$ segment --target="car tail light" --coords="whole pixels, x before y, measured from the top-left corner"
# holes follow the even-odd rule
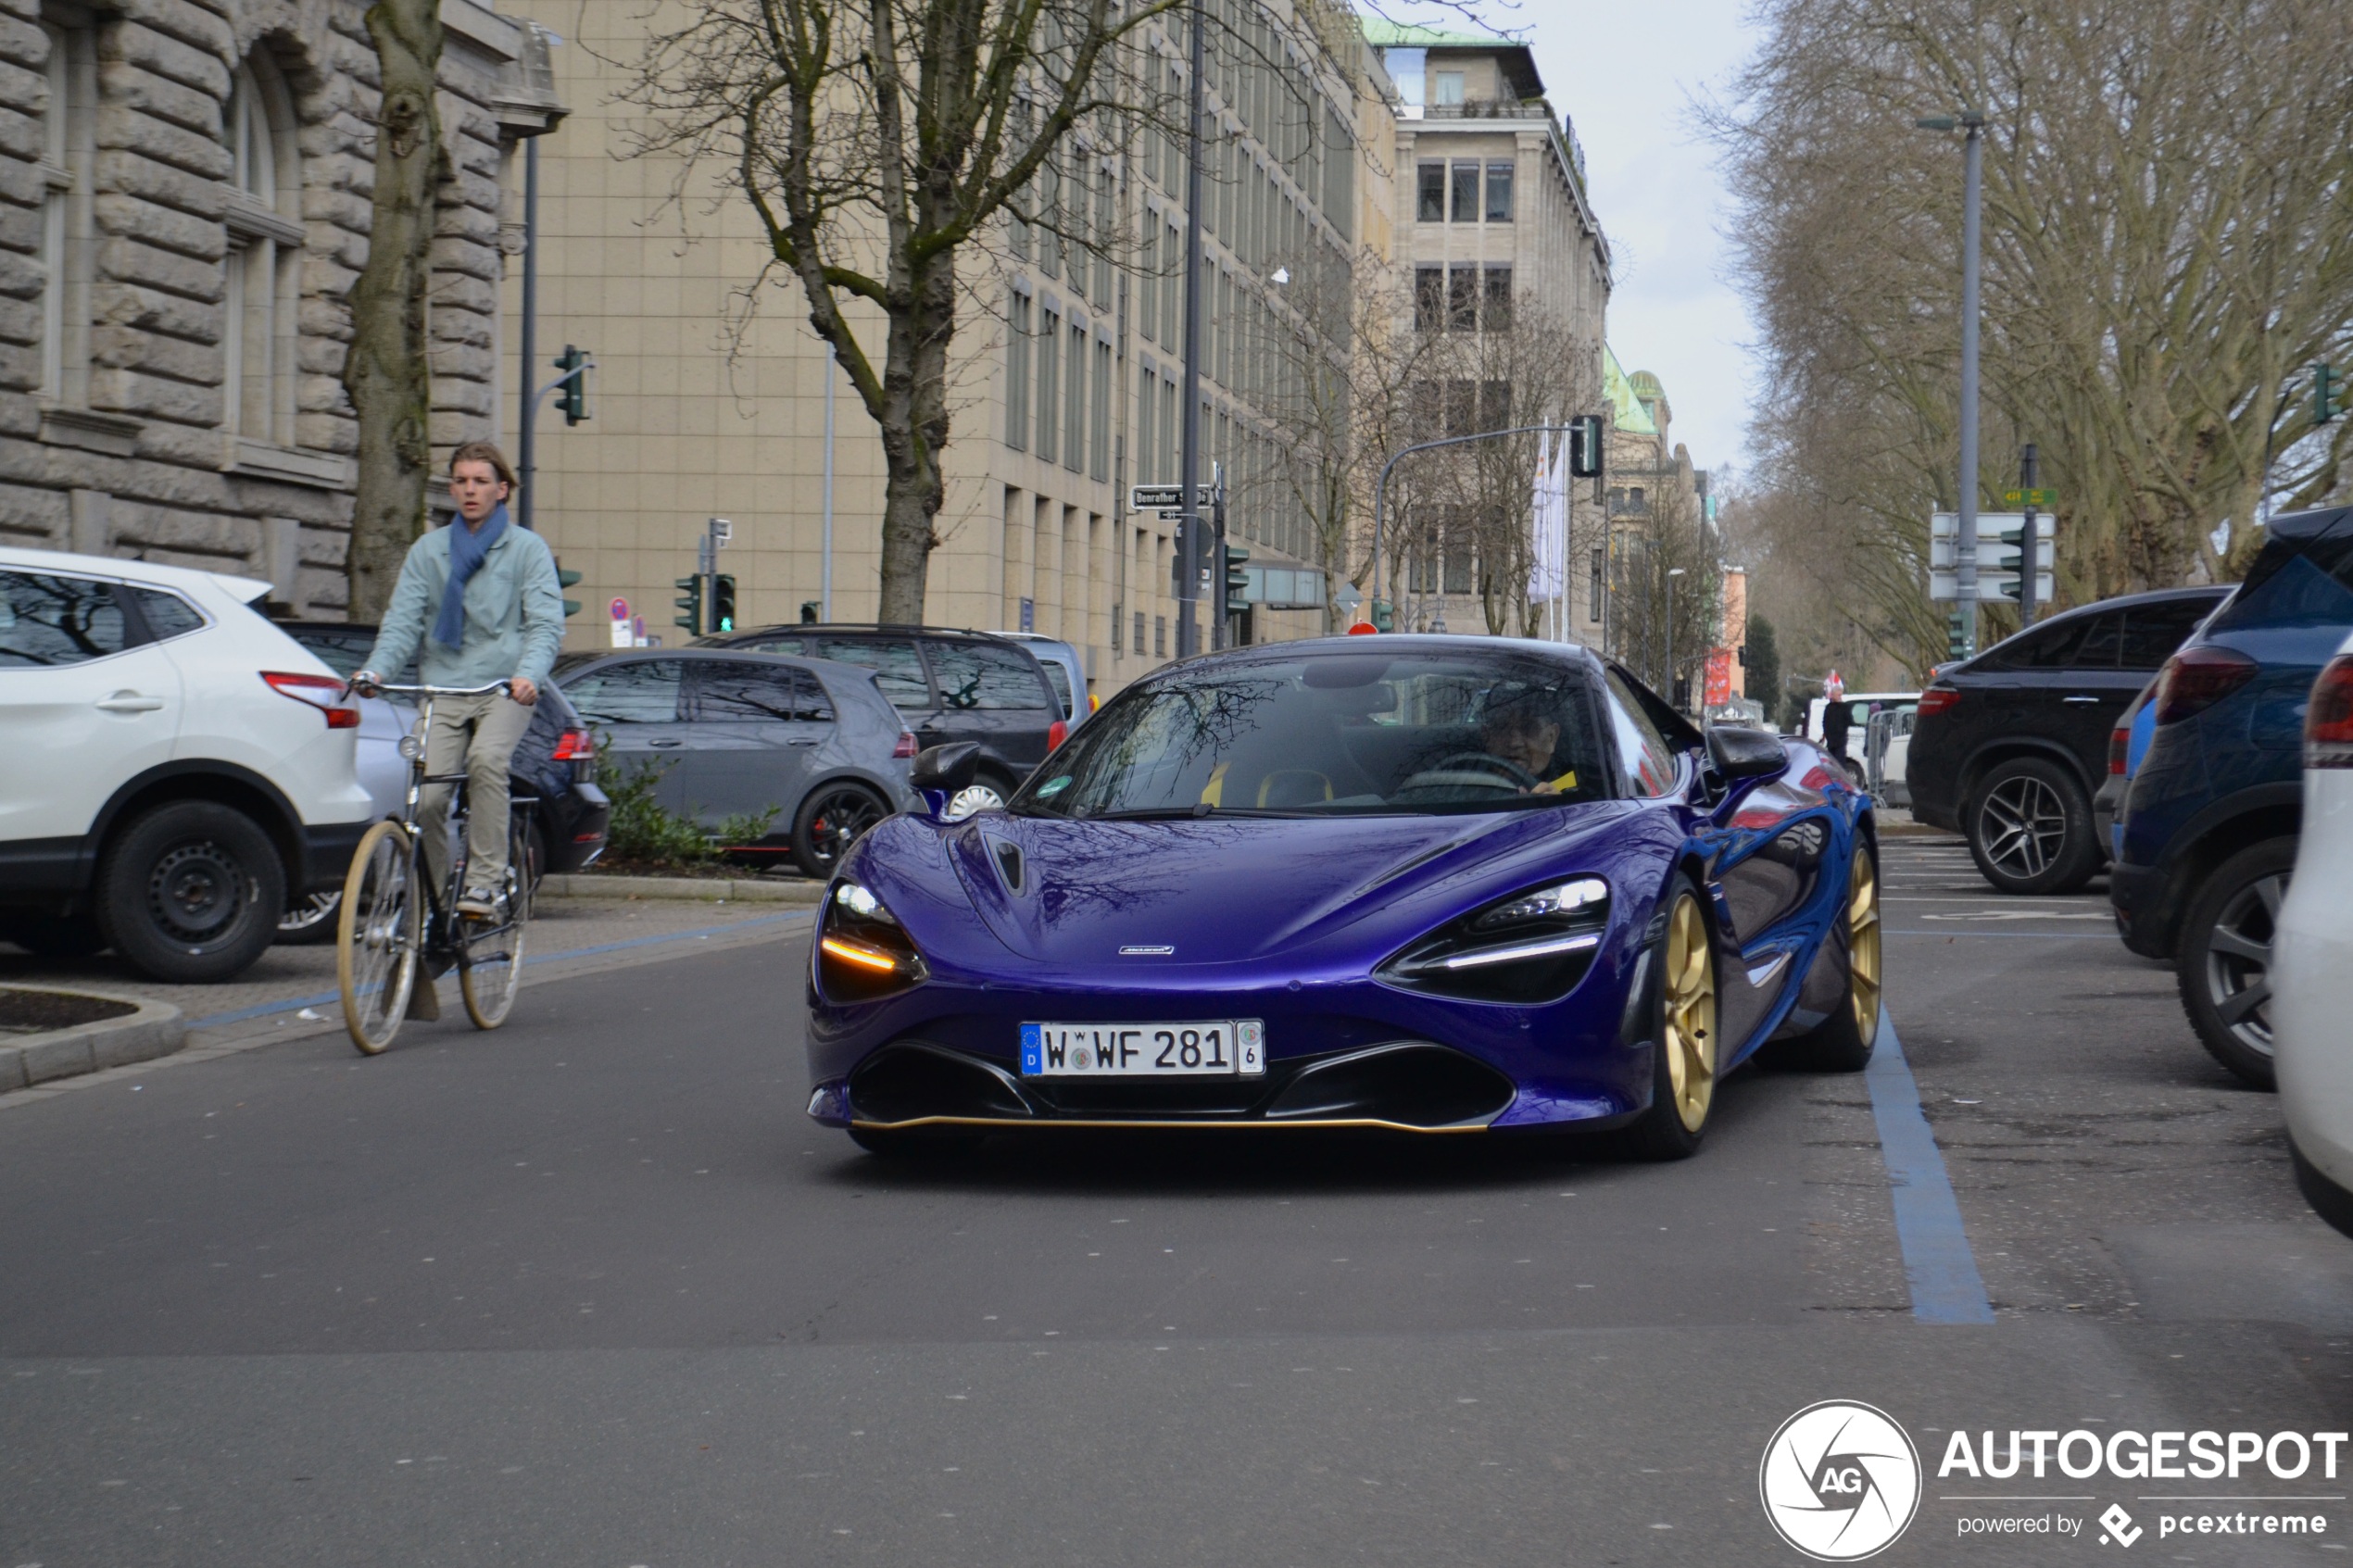
[[[1961,691],[1952,688],[1931,687],[1922,692],[1917,705],[1916,720],[1944,712],[1957,706],[1962,696]]]
[[[359,728],[360,711],[355,707],[336,706],[334,701],[348,691],[346,682],[336,677],[291,672],[261,671],[261,678],[281,695],[321,711],[329,730]]]
[[[1090,692],[1088,696],[1089,712],[1100,711],[1100,696]]]
[[[2122,777],[2127,771],[2131,739],[2131,723],[2119,723],[2112,729],[2108,746],[2108,771],[2111,776]]]
[[[2340,655],[2322,670],[2311,692],[2305,724],[2305,761],[2308,768],[2353,768],[2353,656]]]
[[[894,759],[913,759],[918,753],[917,738],[912,732],[902,732],[896,744],[892,755]]]
[[[2164,726],[2196,715],[2252,680],[2259,668],[2255,660],[2237,651],[2209,644],[2184,648],[2170,659],[2159,674],[2155,699],[2155,723]]]
[[[596,755],[594,737],[588,730],[578,728],[569,728],[564,730],[550,755],[553,761],[591,760]]]
[[[1068,729],[1066,721],[1057,719],[1051,724],[1048,738],[1048,747],[1050,752],[1059,748],[1066,739]]]

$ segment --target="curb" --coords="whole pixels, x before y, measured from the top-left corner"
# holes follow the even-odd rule
[[[128,1015],[28,1038],[23,1044],[0,1046],[0,1093],[174,1054],[186,1045],[187,1028],[181,1010],[174,1005],[73,988],[65,993],[133,1005],[137,1010]]]
[[[825,884],[815,882],[781,883],[768,880],[605,875],[591,873],[547,874],[542,881],[535,897],[688,899],[721,901],[759,901],[813,907],[823,902]]]

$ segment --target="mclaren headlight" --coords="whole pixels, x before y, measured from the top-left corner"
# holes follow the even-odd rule
[[[1554,1001],[1572,990],[1591,966],[1606,929],[1609,907],[1608,885],[1597,877],[1578,877],[1537,886],[1495,902],[1453,922],[1393,956],[1375,972],[1380,980],[1406,988],[1484,1001],[1526,1005]]]
[[[907,990],[926,978],[927,971],[921,955],[903,928],[877,896],[862,884],[843,881],[835,884],[828,896],[819,925],[815,967],[819,991],[829,1002],[843,1003],[872,1001]]]

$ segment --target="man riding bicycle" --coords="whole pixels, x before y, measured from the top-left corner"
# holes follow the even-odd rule
[[[466,774],[470,798],[465,883],[456,910],[470,919],[496,919],[509,868],[509,764],[561,643],[563,604],[554,558],[544,538],[510,524],[505,505],[515,481],[500,450],[485,441],[458,446],[450,461],[450,488],[459,514],[448,525],[427,532],[410,546],[365,669],[352,678],[354,687],[367,693],[416,657],[422,684],[470,688],[506,680],[510,693],[439,698],[433,706],[424,759],[428,775]],[[448,875],[447,838],[452,786],[433,784],[419,796],[419,823],[432,884],[445,885]]]

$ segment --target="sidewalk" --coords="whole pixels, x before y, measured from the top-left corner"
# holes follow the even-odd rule
[[[62,986],[178,1006],[187,1020],[187,1048],[174,1056],[0,1095],[0,1110],[108,1081],[124,1073],[157,1071],[283,1040],[344,1029],[333,943],[304,947],[276,946],[234,983],[212,985],[163,985],[140,977],[111,954],[80,960],[45,960],[0,947],[0,985]],[[535,906],[523,979],[525,989],[578,973],[681,956],[684,952],[786,939],[806,928],[813,911],[765,900],[720,902],[681,898],[603,898],[543,897]],[[454,974],[439,982],[445,1012],[459,1006]]]

